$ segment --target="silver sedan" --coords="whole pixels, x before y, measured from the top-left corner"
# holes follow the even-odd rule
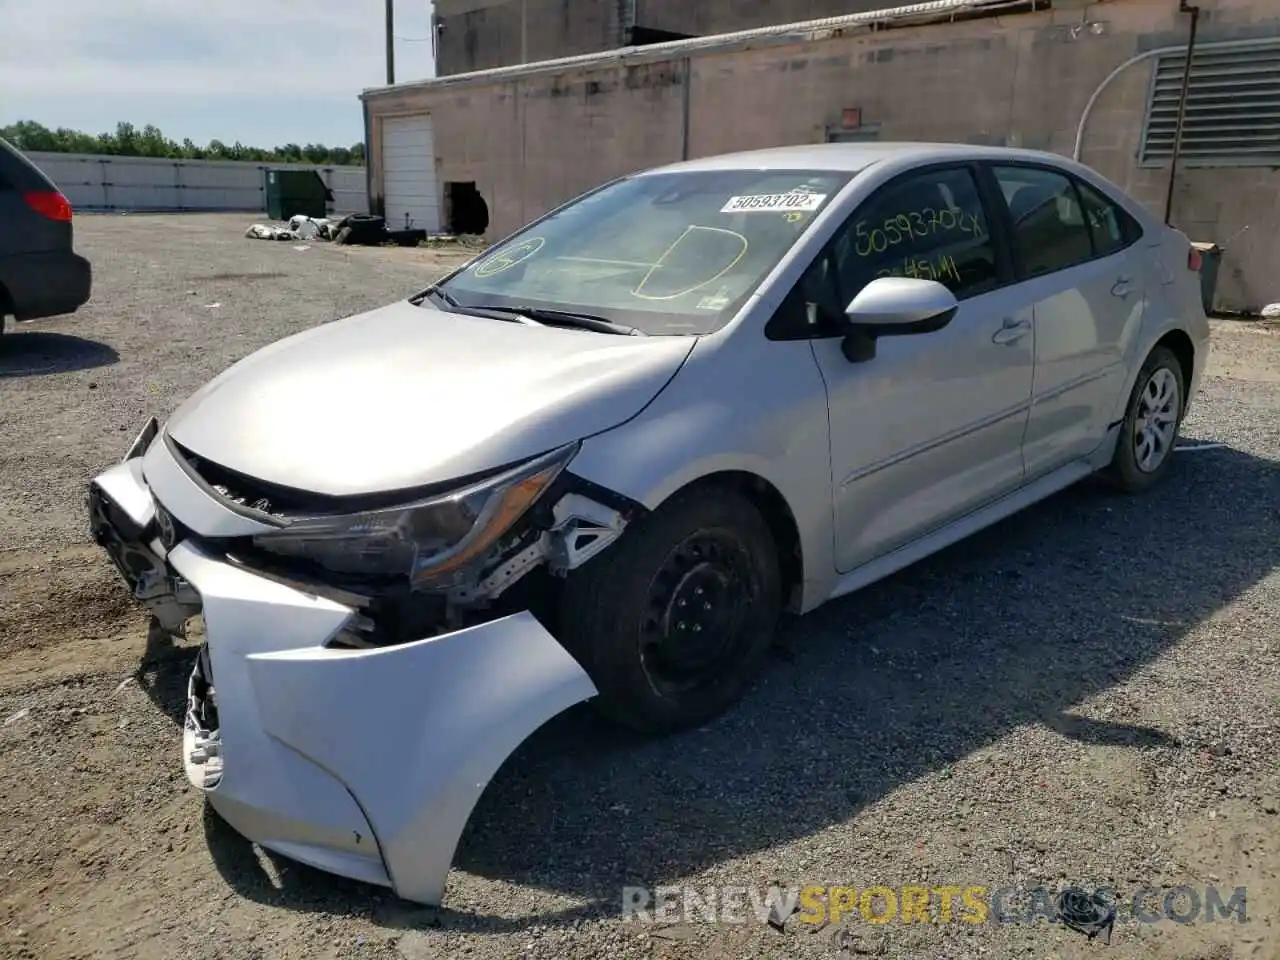
[[[207,638],[191,678],[183,757],[188,776],[230,824],[265,847],[333,872],[390,886],[407,898],[438,903],[458,838],[482,789],[518,743],[557,712],[588,698],[621,724],[659,734],[703,723],[738,701],[764,661],[781,611],[805,612],[878,579],[1098,471],[1126,492],[1144,490],[1163,477],[1209,349],[1195,249],[1092,170],[1050,154],[952,145],[873,144],[791,147],[692,161],[622,178],[556,209],[411,299],[302,333],[251,355],[202,388],[161,426],[151,420],[125,458],[90,484],[92,532],[162,628],[176,632],[201,613]]]

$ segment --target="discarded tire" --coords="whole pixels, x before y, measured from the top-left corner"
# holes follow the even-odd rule
[[[334,242],[340,244],[367,245],[375,245],[385,241],[386,237],[385,219],[380,216],[368,214],[352,214],[339,221],[336,225],[337,230]]]

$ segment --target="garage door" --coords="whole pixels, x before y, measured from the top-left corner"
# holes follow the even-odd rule
[[[431,118],[427,116],[387,118],[382,123],[382,159],[385,214],[389,229],[424,229],[430,232],[440,232],[440,205],[435,168],[435,156]]]

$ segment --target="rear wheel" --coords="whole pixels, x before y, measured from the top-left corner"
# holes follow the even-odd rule
[[[561,601],[560,639],[584,667],[599,690],[598,708],[616,722],[648,734],[662,734],[702,724],[739,700],[766,658],[780,609],[781,585],[776,546],[765,519],[748,500],[729,488],[706,487],[679,494],[653,514],[636,522],[616,544],[569,575]]]
[[[1181,365],[1173,352],[1164,347],[1156,347],[1148,357],[1138,375],[1122,422],[1115,452],[1106,475],[1114,485],[1125,491],[1135,492],[1147,489],[1159,480],[1168,469],[1185,407],[1185,385]]]

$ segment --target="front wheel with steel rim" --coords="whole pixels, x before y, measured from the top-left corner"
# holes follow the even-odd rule
[[[1166,347],[1156,347],[1141,368],[1128,404],[1108,476],[1117,487],[1129,491],[1141,491],[1154,484],[1169,467],[1185,405],[1185,386],[1182,368],[1176,356]]]
[[[781,583],[776,545],[767,523],[752,503],[732,488],[707,486],[676,495],[654,513],[635,522],[617,543],[569,575],[561,600],[559,638],[586,670],[599,690],[598,708],[613,720],[644,733],[661,734],[699,725],[730,707],[741,696],[766,658],[780,609]]]

